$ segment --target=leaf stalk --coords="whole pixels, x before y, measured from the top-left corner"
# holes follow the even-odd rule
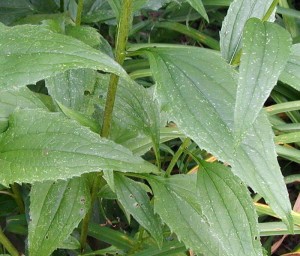
[[[19,256],[19,252],[17,250],[5,235],[1,228],[0,229],[0,242],[4,247],[11,255],[12,256]]]

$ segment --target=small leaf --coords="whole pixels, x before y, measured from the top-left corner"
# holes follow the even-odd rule
[[[143,226],[152,236],[156,241],[161,248],[163,239],[162,232],[162,227],[158,216],[154,214],[153,208],[150,204],[149,198],[145,190],[138,184],[132,180],[122,175],[115,173],[115,189],[118,199],[126,210],[137,220],[139,224]]]
[[[262,255],[262,251],[259,239],[259,235],[257,217],[248,189],[237,177],[232,174],[229,168],[217,163],[209,164],[211,163],[202,162],[199,164],[203,167],[198,172],[197,186],[199,190],[202,209],[210,224],[210,229],[215,231],[213,232],[221,238],[225,238],[221,242],[228,253],[233,256],[246,255],[251,255],[255,256]]]
[[[130,172],[157,172],[156,167],[138,157],[132,155],[132,152],[122,146],[103,138],[89,130],[88,128],[80,126],[77,122],[70,120],[60,114],[41,111],[20,110],[11,115],[9,127],[7,131],[0,136],[0,163],[2,171],[0,173],[0,184],[7,185],[16,182],[23,182],[32,183],[36,181],[53,180],[70,178],[74,176],[79,176],[84,173],[93,172],[110,169],[111,170]]]
[[[288,61],[286,66],[283,72],[281,73],[280,78],[281,81],[288,84],[297,90],[300,91],[300,83],[299,85],[300,77],[300,44],[293,44],[291,50],[291,54]]]
[[[202,0],[187,0],[192,7],[203,17],[204,17],[207,22],[209,22],[209,20],[204,6],[203,5]]]
[[[1,71],[0,78],[1,89],[13,86],[23,86],[27,84],[34,83],[42,79],[56,75],[70,69],[86,68],[102,70],[106,72],[111,72],[126,77],[126,73],[113,59],[78,40],[71,37],[55,33],[40,26],[28,25],[24,25],[11,27],[7,27],[2,25],[0,29],[1,36],[0,41],[0,67]]]
[[[90,206],[90,195],[88,186],[83,178],[76,178],[66,181],[34,183],[32,186],[30,194],[30,216],[28,240],[28,248],[30,256],[48,256],[64,242],[86,214]]]
[[[222,27],[220,34],[220,42],[221,52],[223,57],[227,62],[231,63],[235,55],[237,54],[241,47],[242,33],[244,29],[245,24],[249,18],[253,17],[262,18],[270,6],[273,0],[236,0],[231,3],[226,16],[223,22]],[[270,20],[274,20],[274,14],[270,19]]]
[[[243,134],[251,127],[261,110],[271,91],[275,85],[281,72],[285,66],[290,53],[291,39],[289,33],[278,25],[267,22],[262,22],[256,18],[251,18],[246,22],[243,38],[243,48],[240,67],[239,70],[239,77],[235,109],[235,134],[238,140],[242,139]]]

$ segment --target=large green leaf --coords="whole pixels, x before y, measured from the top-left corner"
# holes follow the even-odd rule
[[[171,120],[175,121],[180,130],[190,137],[202,148],[210,152],[220,160],[231,164],[233,172],[256,191],[263,196],[277,214],[286,221],[291,221],[290,214],[291,208],[287,192],[279,166],[277,162],[273,139],[273,134],[269,123],[264,114],[260,114],[245,136],[243,142],[237,147],[234,142],[233,125],[235,101],[237,86],[236,73],[221,57],[210,50],[191,47],[175,46],[164,46],[154,45],[155,47],[145,49],[149,56],[152,71],[157,84],[157,93],[163,106],[170,116]]]
[[[234,57],[238,52],[241,47],[242,33],[244,29],[245,24],[249,18],[253,17],[262,18],[270,6],[273,0],[236,0],[231,3],[226,16],[223,22],[222,27],[220,34],[220,44],[221,52],[223,57],[227,62],[231,63]],[[271,21],[274,17],[274,14],[271,18]]]
[[[1,92],[0,97],[0,132],[2,132],[7,129],[8,123],[8,118],[11,113],[17,108],[43,109],[47,109],[46,107],[37,95],[29,90],[29,89],[25,87],[20,89],[14,90],[6,90]]]
[[[30,194],[30,216],[28,240],[28,248],[30,256],[48,256],[64,242],[88,211],[90,206],[90,197],[89,188],[86,182],[83,178],[74,178],[70,180],[53,182],[49,181],[38,183],[33,183]]]
[[[283,72],[281,73],[280,78],[281,81],[288,84],[297,90],[300,90],[300,82],[299,84],[300,78],[300,44],[296,44],[292,46],[291,50],[291,54],[288,61],[286,66]]]
[[[240,139],[250,126],[251,127],[261,110],[271,91],[275,85],[281,72],[284,68],[290,53],[291,39],[289,33],[278,25],[267,22],[263,22],[256,18],[252,18],[246,23],[243,38],[243,53],[241,58],[241,62],[239,70],[239,77],[235,109],[235,133],[238,139]]]
[[[125,72],[113,59],[78,40],[71,37],[55,33],[40,26],[28,25],[9,27],[0,24],[0,31],[1,35],[0,42],[0,67],[1,71],[0,78],[0,89],[19,86],[37,82],[39,80],[56,75],[70,69],[86,68],[102,70],[106,72],[111,72],[120,75],[126,76]]]
[[[199,192],[197,188],[197,180],[196,175],[176,175],[166,179],[160,178],[152,178],[148,179],[154,192],[154,208],[161,218],[187,247],[205,255],[220,255],[219,253],[230,256],[251,255],[256,256],[261,255],[259,242],[254,240],[258,233],[255,213],[251,205],[252,203],[246,187],[239,182],[236,178],[221,166],[213,167],[206,166],[206,170],[201,172],[199,176],[198,183],[200,190]]]
[[[160,246],[161,247],[163,239],[162,226],[160,220],[158,216],[154,214],[153,206],[151,206],[149,198],[146,191],[138,184],[134,181],[120,174],[115,173],[114,179],[115,183],[115,191],[117,195],[118,199],[126,210],[129,213],[149,232]]]
[[[211,164],[204,162],[200,162],[203,168],[199,169],[197,183],[199,190],[202,209],[210,224],[211,229],[222,238],[227,237],[221,241],[230,255],[251,255],[255,256],[262,255],[261,246],[259,240],[259,234],[256,213],[252,205],[252,201],[247,188],[238,178],[231,173],[229,168],[217,163]]]
[[[124,147],[106,139],[100,137],[85,127],[80,126],[77,122],[68,119],[60,114],[34,110],[20,110],[11,115],[8,130],[0,136],[0,164],[1,168],[0,179],[0,184],[7,185],[13,182],[25,182],[32,183],[37,181],[65,179],[85,173],[109,169],[118,171],[147,173],[148,172],[156,172],[156,167],[133,155],[129,150]]]

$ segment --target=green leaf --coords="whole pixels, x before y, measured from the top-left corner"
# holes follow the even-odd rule
[[[280,78],[281,81],[288,84],[297,90],[300,90],[300,84],[299,86],[300,76],[300,44],[294,44],[291,48],[291,54],[288,61],[286,66],[283,72],[281,73]]]
[[[147,173],[148,172],[157,172],[156,167],[138,157],[134,156],[129,150],[124,147],[106,139],[100,137],[85,127],[80,126],[77,122],[70,120],[59,114],[46,112],[42,111],[20,110],[11,115],[9,127],[7,131],[0,136],[0,164],[2,170],[0,174],[0,183],[6,185],[16,182],[23,182],[32,183],[37,181],[65,179],[85,173],[109,169],[118,171]]]
[[[17,108],[24,109],[22,108],[33,109],[42,109],[46,110],[47,108],[46,107],[36,94],[32,92],[27,88],[25,86],[25,88],[9,90],[1,91],[0,98],[0,133],[6,130],[8,126],[8,118],[11,113]]]
[[[251,18],[246,22],[243,38],[243,48],[240,67],[239,70],[239,77],[236,100],[234,121],[235,125],[235,134],[238,140],[242,139],[243,135],[252,125],[262,109],[264,103],[267,99],[276,83],[280,74],[284,68],[290,53],[291,39],[289,33],[278,25],[267,22],[263,22],[256,18]]]
[[[65,72],[49,78],[45,80],[46,86],[51,97],[65,106],[71,108],[75,110],[82,110],[85,100],[84,93],[87,88],[94,88],[96,81],[96,71],[89,69],[76,69],[72,70],[69,70]]]
[[[211,163],[201,162],[202,168],[198,172],[197,187],[198,185],[201,201],[201,207],[210,224],[210,229],[214,231],[219,237],[224,247],[228,253],[228,255],[254,255],[252,256],[262,255],[261,246],[259,240],[257,217],[254,207],[252,205],[252,201],[247,188],[238,178],[231,173],[229,168],[217,163],[209,164]]]
[[[70,69],[86,68],[102,70],[106,72],[111,72],[122,76],[126,76],[125,72],[116,62],[106,55],[79,41],[70,37],[60,34],[55,33],[40,26],[28,25],[9,27],[1,25],[0,30],[1,35],[0,42],[0,67],[1,71],[0,78],[1,89],[6,88],[20,86],[36,82],[42,79],[56,75]]]
[[[40,183],[33,183],[30,194],[30,216],[28,240],[28,248],[30,256],[39,256],[41,255],[48,256],[64,242],[86,214],[90,206],[90,196],[89,189],[86,182],[83,178],[75,178],[70,180],[53,182],[49,181]]]
[[[223,255],[254,255],[261,255],[259,243],[254,241],[255,237],[258,233],[254,209],[250,207],[252,203],[246,187],[242,185],[232,174],[224,172],[223,166],[213,166],[213,168],[208,167],[209,171],[202,171],[199,175],[198,182],[195,175],[176,175],[166,179],[158,178],[148,178],[154,193],[154,205],[155,211],[159,214],[162,219],[186,246],[197,252],[206,255],[218,255],[221,250]],[[198,183],[199,191],[196,184]],[[220,174],[220,167],[222,171]]]
[[[260,114],[240,145],[236,147],[233,131],[234,108],[237,83],[236,74],[233,69],[223,61],[221,57],[210,50],[193,47],[175,46],[166,46],[155,45],[145,49],[148,54],[153,75],[157,83],[157,94],[164,109],[169,114],[170,120],[174,121],[180,130],[195,141],[200,147],[211,153],[221,161],[228,163],[232,166],[232,171],[254,190],[263,196],[277,214],[285,221],[291,223],[291,208],[287,192],[277,160],[273,140],[273,134],[269,123],[263,112]]]
[[[150,200],[148,196],[146,191],[138,184],[134,181],[116,172],[114,177],[115,183],[115,191],[119,200],[128,213],[130,213],[138,222],[141,225],[149,232],[156,241],[161,248],[162,245],[163,237],[162,226],[158,216],[154,214],[153,208],[150,204]]]
[[[245,24],[249,18],[253,17],[262,18],[270,6],[273,0],[236,0],[231,3],[226,16],[223,22],[222,27],[220,34],[220,42],[221,52],[223,57],[227,62],[231,63],[235,55],[237,54],[241,47],[242,33],[244,29]],[[274,15],[271,18],[272,21],[274,19]]]
[[[204,17],[207,22],[209,22],[209,18],[208,17],[204,6],[202,2],[202,0],[187,0],[188,3],[203,17]]]

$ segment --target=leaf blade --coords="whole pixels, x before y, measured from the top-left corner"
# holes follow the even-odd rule
[[[254,122],[262,108],[270,93],[277,81],[280,74],[284,68],[288,59],[290,53],[291,39],[289,33],[278,25],[267,22],[262,22],[256,18],[251,18],[246,22],[243,38],[243,49],[240,66],[234,117],[235,129],[235,134],[239,141],[242,139],[243,135]]]
[[[149,198],[145,190],[138,184],[122,175],[115,173],[114,175],[115,187],[115,191],[117,195],[118,199],[126,210],[150,233],[161,248],[163,240],[161,224],[157,215],[154,214],[153,208],[150,204]]]
[[[11,27],[7,27],[2,25],[0,29],[2,36],[0,40],[1,49],[0,54],[0,67],[2,71],[0,75],[0,79],[1,89],[6,88],[23,86],[27,84],[34,83],[42,79],[56,75],[70,69],[82,68],[99,69],[107,72],[111,72],[121,76],[126,77],[126,73],[116,62],[106,55],[96,50],[80,41],[68,36],[55,33],[40,26],[28,25],[24,25]]]
[[[216,156],[219,160],[230,164],[234,173],[257,192],[261,194],[279,216],[292,227],[291,208],[288,195],[278,163],[273,140],[273,133],[269,123],[263,112],[259,116],[245,137],[244,142],[236,146],[233,132],[235,96],[237,87],[236,74],[232,68],[224,62],[220,56],[209,50],[190,47],[179,47],[163,45],[156,45],[143,50],[148,54],[154,78],[157,83],[157,94],[162,106],[181,131],[191,138],[202,148]]]
[[[68,181],[58,181],[56,184],[50,181],[46,182],[33,184],[30,194],[31,201],[30,205],[30,209],[29,238],[29,252],[31,256],[44,255],[49,255],[60,246],[71,233],[85,215],[90,207],[90,196],[89,189],[84,179],[80,178],[76,178]]]
[[[87,128],[81,126],[76,122],[68,119],[59,114],[40,111],[20,110],[11,115],[9,128],[0,138],[0,161],[3,171],[0,175],[0,183],[7,185],[13,182],[24,182],[31,183],[37,181],[65,179],[85,173],[103,170],[109,170],[136,172],[146,172],[157,171],[155,167],[140,158],[135,156],[127,149],[111,141],[101,138]]]
[[[227,62],[231,63],[234,57],[238,52],[241,47],[241,37],[244,26],[247,20],[252,17],[262,18],[270,6],[273,0],[236,0],[231,3],[228,10],[227,14],[223,22],[220,34],[220,44],[221,52],[223,57]],[[273,20],[274,16],[270,19]]]

